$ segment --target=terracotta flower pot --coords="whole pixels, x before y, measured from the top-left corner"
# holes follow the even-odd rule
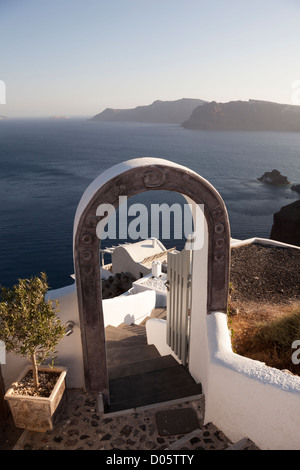
[[[43,432],[53,429],[55,420],[65,400],[65,392],[66,388],[65,383],[66,369],[61,367],[50,368],[41,366],[37,370],[49,373],[59,373],[58,379],[49,397],[44,397],[23,395],[15,393],[13,386],[7,391],[4,398],[8,401],[15,425],[18,428],[34,431]],[[16,380],[17,383],[21,381],[32,368],[29,364]]]

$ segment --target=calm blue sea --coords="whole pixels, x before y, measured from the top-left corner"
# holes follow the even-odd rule
[[[288,187],[273,187],[264,185],[257,180],[264,172],[276,168],[294,183],[300,183],[300,134],[292,133],[254,132],[220,132],[187,130],[175,125],[124,123],[99,123],[82,118],[65,120],[35,119],[17,120],[19,119],[0,120],[0,283],[7,286],[13,284],[20,277],[27,277],[46,270],[51,288],[62,287],[72,283],[70,276],[73,272],[72,241],[74,215],[81,196],[89,184],[104,170],[119,162],[136,157],[159,157],[182,164],[197,172],[215,186],[226,203],[230,220],[232,237],[242,239],[256,236],[269,238],[274,213],[300,196]],[[139,202],[176,202],[176,194],[151,193],[141,194]],[[176,241],[162,240],[168,248]]]

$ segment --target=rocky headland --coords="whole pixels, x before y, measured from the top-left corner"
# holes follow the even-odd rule
[[[194,110],[190,118],[181,125],[185,128],[203,130],[217,130],[248,131],[261,131],[300,132],[300,106],[281,104],[271,102],[255,100],[247,101],[233,101],[225,103],[220,103],[214,102],[205,103]]]
[[[187,129],[210,130],[223,131],[227,130],[238,131],[265,131],[288,132],[300,132],[300,106],[294,105],[290,105],[252,99],[248,101],[232,101],[225,103],[219,103],[215,101],[209,102],[200,99],[182,98],[182,99],[171,101],[156,100],[152,104],[128,109],[119,109],[107,108],[103,111],[93,116],[89,121],[100,121],[104,122],[123,121],[154,123],[176,123]]]
[[[140,106],[130,109],[117,109],[107,108],[102,112],[91,118],[90,121],[101,121],[105,122],[110,121],[123,121],[157,123],[175,123],[180,124],[185,120],[189,118],[194,109],[206,102],[204,100],[198,99],[183,98],[175,101],[167,101],[155,100],[152,104],[144,106]]]

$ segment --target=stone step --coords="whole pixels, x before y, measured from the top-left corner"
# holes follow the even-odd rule
[[[145,336],[139,335],[141,336],[129,336],[124,338],[120,337],[119,338],[117,334],[113,336],[115,337],[109,337],[111,338],[106,340],[106,345],[107,349],[119,347],[123,347],[126,348],[132,346],[143,345],[147,345],[147,338],[145,334]]]
[[[156,309],[152,310],[151,315],[146,317],[139,325],[141,326],[145,326],[148,320],[153,318],[162,319],[166,319],[167,315],[167,313],[166,308],[154,308]]]
[[[113,379],[135,375],[151,371],[169,367],[173,367],[178,365],[178,362],[170,355],[165,356],[155,357],[147,360],[139,361],[132,363],[123,364],[109,368],[108,372],[110,380]]]
[[[203,389],[200,384],[196,384],[186,368],[181,365],[171,356],[161,356],[153,344],[148,346],[147,342],[145,326],[121,324],[117,327],[106,327],[106,341],[110,397],[111,404],[106,412],[118,411],[140,407],[201,394]],[[151,313],[151,318],[165,315],[165,309],[157,309]]]
[[[201,384],[193,384],[187,386],[168,389],[167,390],[157,391],[152,394],[142,395],[135,397],[130,398],[122,401],[112,400],[107,410],[108,413],[113,412],[121,411],[129,409],[164,403],[174,400],[178,400],[184,398],[188,399],[188,397],[200,396],[202,393],[202,389]]]
[[[194,388],[195,382],[186,369],[180,365],[176,365],[173,367],[162,367],[162,368],[141,373],[134,374],[109,380],[109,384],[111,403],[115,403],[128,401],[133,402],[139,402],[143,401],[143,397],[151,397],[153,399],[163,394],[168,401],[178,397],[180,388],[190,387]],[[199,386],[197,389],[199,394]]]
[[[137,344],[139,345],[132,345],[125,347],[107,348],[107,360],[108,368],[118,366],[124,364],[150,359],[154,357],[161,357],[154,345]]]
[[[165,319],[167,315],[167,309],[164,307],[159,307],[154,309],[153,309],[151,313],[151,318],[160,318]]]
[[[112,348],[126,348],[132,346],[140,346],[147,345],[147,337],[146,332],[144,327],[138,330],[137,330],[126,325],[126,327],[114,327],[110,325],[105,328],[106,346],[109,351]]]
[[[106,343],[107,353],[110,354],[111,349],[122,349],[134,347],[134,348],[147,346],[147,339],[140,338],[140,339],[133,338],[129,338],[125,340],[115,341],[110,341]]]
[[[110,325],[108,325],[105,329],[106,340],[122,339],[130,337],[143,336],[147,335],[146,334],[146,330],[144,326],[134,325],[128,325],[122,324],[117,327]]]
[[[117,340],[128,338],[133,336],[132,332],[126,330],[122,328],[117,327],[110,325],[108,325],[105,329],[105,333],[106,341],[119,341]]]
[[[153,317],[147,316],[140,324],[140,326],[145,327],[147,321],[151,318]]]
[[[248,438],[242,438],[242,439],[232,444],[224,450],[259,450],[255,443],[251,440]]]
[[[140,324],[133,324],[129,325],[123,323],[118,326],[118,329],[125,331],[133,336],[143,335],[146,334],[146,330],[144,325]]]
[[[206,448],[210,450],[225,450],[231,443],[231,442],[224,433],[211,422],[204,424],[199,423],[199,428],[197,428],[192,431],[181,436],[169,444],[166,450],[172,450],[170,451],[181,450],[205,450]]]
[[[229,439],[225,436],[223,432],[218,429],[212,422],[206,424],[203,428],[196,429],[191,432],[186,434],[175,441],[169,445],[168,450],[180,450],[182,449],[189,450],[193,448],[193,444],[196,444],[197,446],[202,445],[202,449],[204,448],[203,444],[205,443],[205,437],[210,434],[210,442],[212,436],[216,437],[218,441],[223,444],[224,448],[219,450],[260,450],[253,441],[247,438],[243,438],[237,442],[231,443]]]

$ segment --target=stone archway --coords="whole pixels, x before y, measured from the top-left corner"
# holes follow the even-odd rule
[[[82,342],[85,380],[85,386],[88,391],[101,392],[105,403],[109,400],[108,378],[107,369],[100,272],[100,241],[96,233],[96,227],[100,219],[96,214],[99,204],[112,204],[117,209],[120,195],[129,197],[150,190],[166,190],[181,193],[195,203],[204,205],[204,213],[208,228],[207,314],[213,311],[226,312],[229,282],[230,246],[230,232],[228,218],[225,204],[219,194],[212,185],[196,173],[187,168],[162,159],[141,158],[132,160],[116,165],[102,174],[87,188],[80,202],[76,213],[74,227],[74,263]]]

